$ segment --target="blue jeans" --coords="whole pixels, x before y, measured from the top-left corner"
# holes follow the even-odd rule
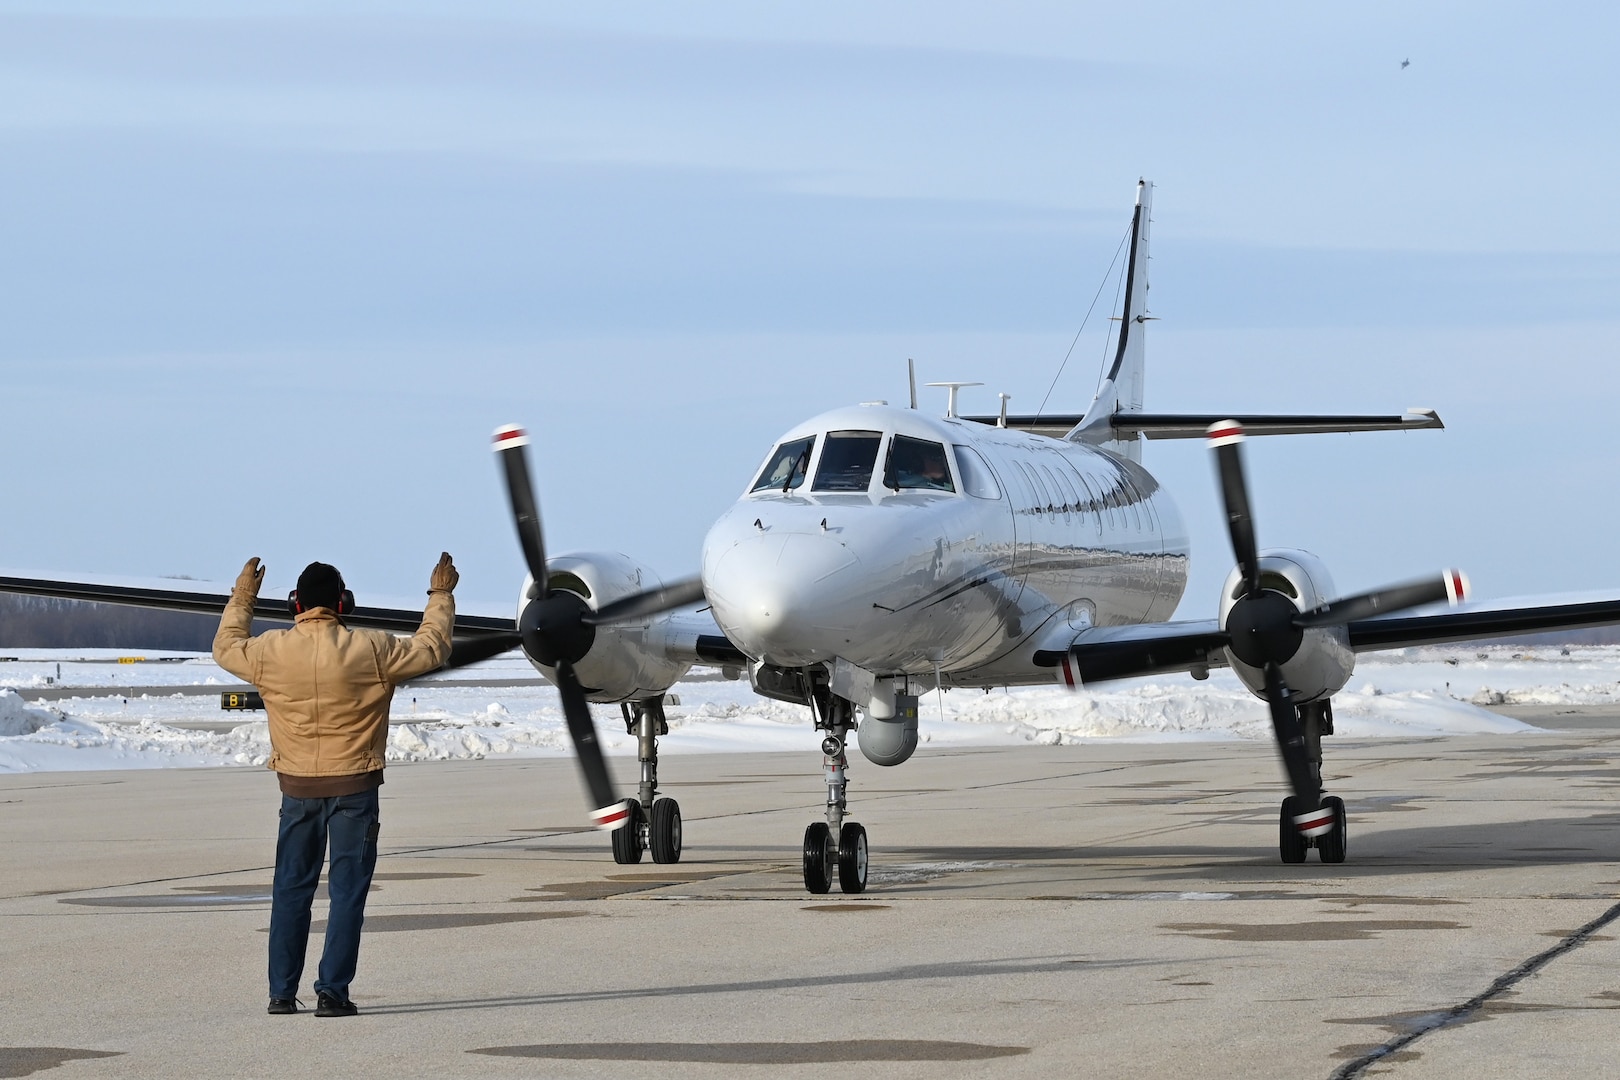
[[[377,788],[360,793],[320,799],[299,799],[283,795],[278,835],[269,936],[269,993],[272,998],[295,998],[301,979],[311,923],[311,908],[330,840],[329,913],[322,956],[314,989],[347,1002],[350,984],[356,972],[364,909],[378,854],[379,809]]]

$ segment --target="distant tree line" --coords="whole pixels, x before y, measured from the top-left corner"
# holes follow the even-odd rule
[[[209,652],[219,621],[219,616],[0,593],[0,648],[119,648]],[[255,623],[254,632],[269,628],[271,624]]]

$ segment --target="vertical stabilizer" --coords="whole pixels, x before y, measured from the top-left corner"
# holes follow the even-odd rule
[[[1118,436],[1109,421],[1117,412],[1141,412],[1144,400],[1144,330],[1147,319],[1148,279],[1148,246],[1151,212],[1152,183],[1142,180],[1138,185],[1132,228],[1118,343],[1112,365],[1096,397],[1079,425],[1068,434],[1068,439],[1099,444],[1134,461],[1140,461],[1140,440],[1134,431]]]

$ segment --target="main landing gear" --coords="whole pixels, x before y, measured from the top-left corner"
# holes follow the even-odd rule
[[[1347,854],[1347,825],[1344,801],[1334,795],[1321,798],[1318,806],[1308,806],[1298,795],[1283,799],[1279,820],[1279,852],[1283,864],[1299,864],[1306,860],[1308,848],[1316,848],[1323,863],[1335,864],[1344,862]],[[1300,706],[1298,711],[1308,754],[1310,771],[1318,791],[1321,787],[1322,736],[1334,733],[1330,699]]]
[[[846,749],[849,733],[855,728],[854,703],[835,695],[823,684],[811,691],[817,730],[825,733],[821,746],[824,757],[824,776],[827,787],[826,821],[812,823],[805,832],[803,850],[803,873],[806,890],[814,894],[829,893],[835,873],[843,893],[853,895],[864,891],[867,883],[868,853],[866,830],[859,824],[845,820],[848,764]]]
[[[621,864],[640,863],[644,850],[650,852],[655,863],[675,863],[680,860],[682,845],[682,821],[678,803],[671,798],[657,796],[657,738],[669,732],[663,707],[664,697],[658,696],[620,705],[628,733],[637,736],[641,773],[641,782],[630,820],[612,833],[612,847],[615,862]]]

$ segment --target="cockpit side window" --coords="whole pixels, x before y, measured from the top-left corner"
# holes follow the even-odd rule
[[[1001,490],[992,471],[981,455],[971,447],[955,443],[958,471],[965,492],[970,496],[982,499],[1000,499]]]
[[[813,486],[813,491],[865,491],[869,487],[882,437],[881,432],[871,431],[848,430],[827,432]]]
[[[913,489],[955,491],[943,444],[896,434],[891,443],[884,478],[885,486],[896,490]]]
[[[789,441],[779,445],[750,490],[755,492],[774,488],[785,492],[801,486],[805,479],[815,440],[814,436]]]

